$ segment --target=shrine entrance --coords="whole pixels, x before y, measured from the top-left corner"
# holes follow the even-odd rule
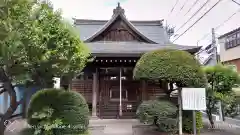
[[[139,87],[141,82],[133,80],[132,74],[133,68],[123,68],[115,67],[113,68],[100,68],[99,75],[99,96],[100,94],[99,101],[99,105],[100,117],[103,118],[132,118],[135,116],[136,110],[138,105],[141,100],[140,97],[141,97]]]

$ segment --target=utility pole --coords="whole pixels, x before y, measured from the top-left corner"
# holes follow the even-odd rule
[[[215,33],[215,29],[213,27],[212,29],[212,45],[214,48],[214,53],[215,61],[215,65],[218,64],[218,59],[217,46]],[[218,102],[219,116],[221,121],[223,121],[223,113],[221,101]]]
[[[216,29],[212,28],[212,45],[214,49],[215,61],[215,66],[218,62],[218,57],[217,59],[218,56],[217,49],[216,36],[215,37],[216,33],[215,35],[215,30]]]

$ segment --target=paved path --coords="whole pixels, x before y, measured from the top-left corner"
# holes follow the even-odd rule
[[[90,129],[91,135],[132,135],[132,126],[135,125],[139,124],[140,123],[136,120],[135,119],[131,120],[120,120],[110,119],[108,120],[90,120]],[[12,125],[7,128],[5,135],[18,135],[18,134],[22,129],[27,127],[27,124],[25,120],[18,120],[18,121],[13,123]]]
[[[137,125],[140,123],[136,120],[134,119],[122,120],[124,119],[118,120],[112,119],[106,120],[106,119],[104,120],[91,120],[90,123],[91,123],[90,126],[101,126],[106,127],[101,131],[100,132],[103,134],[99,134],[99,131],[100,130],[90,130],[92,131],[92,135],[132,135],[133,133],[132,126]]]
[[[168,135],[166,134],[160,134],[160,133],[146,128],[146,130],[144,129],[141,131],[136,132],[136,131],[132,129],[132,126],[137,125],[140,123],[136,120],[108,120],[104,119],[106,120],[91,120],[90,123],[90,129],[91,135]],[[204,120],[205,126],[205,127],[201,135],[239,135],[240,133],[240,126],[235,125],[226,123],[227,122],[216,122],[216,127],[214,130],[208,128],[210,127],[207,120]],[[4,135],[18,135],[17,131],[18,132],[19,131],[27,125],[25,121],[24,120],[20,120],[12,126],[12,128],[15,127],[15,128],[14,132],[6,132],[6,134]],[[7,128],[10,129],[10,127]]]
[[[203,122],[204,122],[204,126],[203,133],[200,135],[239,135],[240,133],[240,126],[236,125],[237,124],[230,124],[226,122],[215,122],[215,129],[211,129],[210,126],[211,128],[209,121],[206,119],[204,119]]]

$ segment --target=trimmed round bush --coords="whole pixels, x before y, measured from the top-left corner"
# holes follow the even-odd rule
[[[86,102],[83,96],[77,92],[60,90],[58,89],[46,89],[40,91],[33,95],[29,107],[27,117],[28,122],[30,126],[37,127],[40,125],[44,122],[45,122],[45,126],[48,125],[47,129],[48,128],[49,128],[55,125],[55,126],[52,130],[53,133],[57,135],[74,134],[78,134],[83,133],[88,130],[87,129],[89,124],[89,110]],[[36,113],[38,113],[36,118]]]
[[[159,130],[166,132],[172,132],[176,131],[177,127],[177,107],[172,103],[168,101],[163,100],[157,101],[159,100],[148,100],[150,101],[145,101],[138,107],[137,111],[137,115],[140,121],[141,122],[145,123],[152,124],[158,127]]]
[[[168,49],[164,49],[162,50],[158,50],[147,53],[144,54],[137,63],[134,69],[134,78],[137,79],[161,80],[169,82],[173,82],[179,83],[183,86],[205,87],[206,82],[207,82],[201,67],[200,63],[189,53],[185,51],[176,50]]]

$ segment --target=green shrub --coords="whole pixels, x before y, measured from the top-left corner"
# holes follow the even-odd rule
[[[27,128],[23,129],[21,132],[20,130],[20,135],[34,135],[34,130],[30,128]],[[89,131],[85,131],[84,133],[78,134],[67,134],[70,135],[91,135]],[[45,134],[39,134],[42,135],[47,135]]]
[[[20,135],[34,135],[34,129],[32,128],[26,128],[20,131]]]
[[[138,107],[137,112],[137,117],[139,118],[140,122],[151,124],[157,126],[159,130],[166,132],[172,132],[176,131],[177,125],[177,117],[176,113],[177,109],[175,105],[168,101],[160,100],[161,101],[155,100],[148,100],[150,101],[145,101]]]
[[[181,83],[181,85],[190,87],[194,86],[195,87],[205,87],[206,82],[207,82],[201,67],[200,63],[189,53],[185,51],[169,49],[164,49],[160,50],[156,50],[151,52],[146,53],[140,58],[135,67],[133,73],[134,78],[137,79],[142,79],[159,80],[168,82],[172,82]]]
[[[192,111],[184,110],[183,111],[183,131],[187,133],[193,133],[193,116]],[[197,133],[199,134],[201,129],[203,128],[202,115],[203,114],[199,111],[196,111],[196,123]]]
[[[56,135],[75,134],[86,132],[89,124],[89,110],[86,102],[84,98],[78,93],[70,91],[59,90],[53,89],[45,89],[47,90],[42,90],[33,95],[33,96],[30,103],[27,116],[28,123],[33,127],[42,127],[43,124],[47,130],[48,129]],[[46,111],[42,111],[46,108],[48,108],[52,109],[50,117],[44,113]],[[32,116],[37,115],[34,117]]]

